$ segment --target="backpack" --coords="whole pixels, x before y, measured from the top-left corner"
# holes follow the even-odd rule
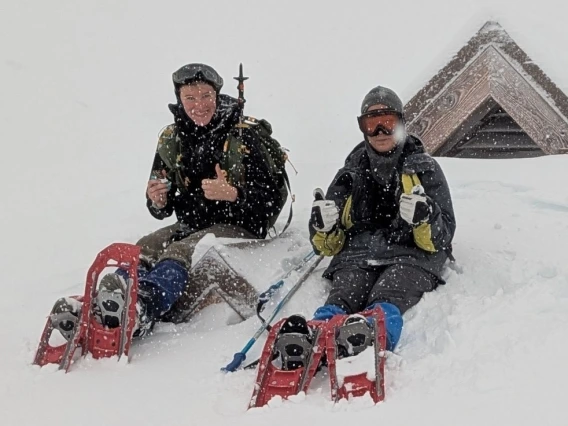
[[[242,122],[234,126],[238,129],[250,128],[259,137],[261,153],[275,182],[281,194],[281,200],[276,214],[269,219],[269,226],[273,227],[283,208],[291,192],[289,180],[285,166],[288,156],[277,140],[272,137],[272,127],[268,121],[263,119],[259,120],[253,117],[244,116]],[[166,127],[160,135],[157,152],[162,160],[169,169],[168,179],[173,182],[181,190],[187,186],[181,172],[179,163],[181,147],[181,141],[176,132],[176,126],[172,124]],[[243,160],[248,151],[247,147],[235,135],[236,131],[228,135],[223,148],[223,157],[221,161],[221,168],[227,172],[227,181],[232,184],[246,182]],[[291,203],[288,221],[281,232],[285,231],[291,222],[293,212]]]

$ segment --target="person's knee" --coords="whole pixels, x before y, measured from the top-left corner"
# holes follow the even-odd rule
[[[184,240],[171,243],[164,251],[159,258],[157,262],[161,262],[167,260],[172,260],[181,263],[185,268],[190,269],[191,267],[191,257],[193,253],[193,245],[192,247],[186,242]]]
[[[140,246],[143,249],[154,251],[161,251],[169,244],[171,240],[173,235],[179,230],[179,224],[177,223],[159,229],[153,232],[142,237],[137,241],[136,245]]]
[[[375,279],[375,275],[362,269],[355,268],[337,271],[333,277],[332,289],[328,298],[326,304],[339,306],[348,314],[354,313],[360,311],[364,308]]]
[[[404,264],[396,264],[387,268],[381,276],[380,280],[384,281],[386,286],[397,288],[400,287],[416,292],[428,292],[434,290],[437,286],[438,280],[435,276],[423,269],[417,266]]]
[[[375,305],[381,303],[387,303],[394,306],[402,313],[406,312],[411,307],[419,301],[411,298],[409,293],[403,289],[381,288],[380,289],[374,288],[367,302],[367,305]]]
[[[358,303],[344,291],[338,290],[334,291],[332,290],[329,295],[326,301],[324,306],[335,306],[339,307],[346,313],[350,314],[358,311]]]
[[[223,224],[214,224],[209,227],[202,230],[203,234],[213,234],[216,236],[220,235],[225,233],[229,228],[227,225]]]
[[[152,241],[152,234],[150,234],[142,237],[134,244],[136,245],[144,248],[150,246]]]
[[[182,294],[187,284],[188,278],[188,271],[183,264],[171,259],[167,259],[157,263],[155,267],[143,278],[139,280],[139,295],[150,309],[156,318],[169,310],[173,304]]]
[[[219,238],[223,238],[256,239],[256,237],[249,232],[242,228],[234,225],[226,224],[215,224],[210,227],[203,230],[204,235],[207,234],[212,234]]]
[[[399,309],[401,313],[404,313],[418,303],[425,292],[432,291],[436,286],[435,278],[425,271],[418,267],[410,265],[397,264],[391,266],[384,270],[374,285],[370,293],[368,303],[369,305],[381,302],[389,303],[394,305]]]
[[[154,264],[158,260],[159,256],[163,253],[164,249],[168,244],[169,240],[164,237],[163,233],[157,232],[145,236],[139,239],[136,243],[137,246],[140,247],[140,253],[141,259],[143,259],[150,265]]]

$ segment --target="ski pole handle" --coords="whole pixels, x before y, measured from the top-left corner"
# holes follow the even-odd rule
[[[257,317],[261,320],[262,323],[266,325],[267,329],[270,330],[270,325],[266,324],[266,321],[261,315],[267,302],[269,302],[276,291],[282,287],[284,283],[284,279],[279,279],[281,280],[271,286],[264,292],[259,295],[256,310]]]
[[[278,304],[267,321],[261,318],[262,324],[251,339],[247,343],[241,351],[234,354],[233,360],[225,367],[220,370],[224,372],[234,372],[239,368],[246,359],[246,354],[252,347],[265,330],[270,330],[270,324],[288,301],[322,260],[324,256],[318,256],[314,262],[301,276],[295,284]],[[315,256],[315,252],[311,251],[308,255],[306,255],[301,264],[286,274],[286,277],[291,274],[294,270],[299,270],[307,262]]]
[[[286,271],[276,283],[272,284],[269,288],[259,295],[257,305],[257,314],[263,323],[265,322],[263,318],[260,315],[264,308],[266,303],[271,299],[274,294],[284,285],[285,281],[293,272],[301,269],[315,254],[313,250],[310,250],[310,252],[306,254],[300,263]]]
[[[280,279],[278,282],[272,285],[265,291],[258,296],[258,303],[264,305],[274,294],[277,290],[281,288],[284,283],[284,279]]]

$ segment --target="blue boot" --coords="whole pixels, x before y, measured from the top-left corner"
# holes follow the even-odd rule
[[[137,321],[134,336],[141,337],[149,333],[160,316],[169,310],[173,304],[182,293],[185,288],[188,277],[187,269],[179,262],[167,259],[158,263],[150,270],[143,267],[138,268],[139,285],[137,307]],[[95,301],[95,314],[101,323],[110,328],[119,327],[124,307],[124,295],[126,288],[126,281],[129,277],[127,271],[123,269],[118,269],[113,273],[107,274],[102,278]]]
[[[157,263],[149,273],[139,281],[139,297],[145,302],[147,309],[147,315],[156,320],[169,310],[182,294],[187,284],[189,274],[186,268],[179,262],[171,259],[167,259]]]
[[[403,326],[403,319],[399,309],[393,304],[385,302],[376,302],[365,309],[370,310],[378,306],[382,308],[384,315],[386,332],[387,334],[387,346],[386,348],[389,352],[394,350],[400,338]]]
[[[394,350],[400,338],[403,325],[403,320],[399,310],[395,305],[384,302],[378,302],[369,306],[364,310],[370,310],[375,308],[376,306],[380,306],[383,311],[385,318],[385,325],[387,336],[387,345],[386,349],[390,351]],[[341,308],[334,305],[323,305],[316,310],[313,319],[316,320],[328,320],[337,315],[343,315],[348,314]]]

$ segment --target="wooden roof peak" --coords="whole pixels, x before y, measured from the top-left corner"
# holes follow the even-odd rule
[[[409,130],[422,137],[426,146],[431,152],[435,152],[445,144],[456,131],[469,132],[468,123],[473,119],[478,119],[485,109],[483,106],[495,103],[503,107],[531,138],[547,153],[563,152],[568,146],[568,98],[528,56],[514,41],[498,22],[488,21],[468,42],[405,106]]]

